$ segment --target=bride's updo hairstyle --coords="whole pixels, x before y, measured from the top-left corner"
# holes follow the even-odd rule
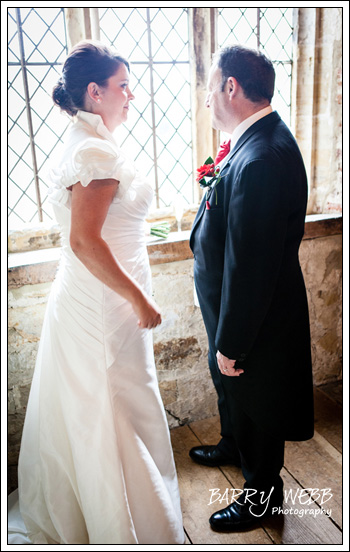
[[[122,63],[130,70],[128,61],[115,53],[107,47],[99,42],[95,41],[86,40],[78,43],[70,52],[63,66],[62,75],[53,89],[52,97],[55,104],[72,116],[76,114],[78,110],[84,110],[85,96],[89,82],[94,82],[102,87],[107,86],[107,80],[114,75]]]

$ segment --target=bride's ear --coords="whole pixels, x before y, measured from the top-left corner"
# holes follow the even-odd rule
[[[94,102],[100,103],[101,101],[100,87],[94,82],[90,82],[87,87],[87,94],[88,98]]]

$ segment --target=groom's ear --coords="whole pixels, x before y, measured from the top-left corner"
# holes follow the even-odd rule
[[[230,99],[234,98],[237,94],[240,86],[238,82],[235,78],[236,77],[229,77],[227,81],[227,90]]]

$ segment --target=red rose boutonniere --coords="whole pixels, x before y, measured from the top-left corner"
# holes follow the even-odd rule
[[[220,175],[220,168],[218,164],[230,151],[230,140],[229,140],[222,143],[214,161],[211,156],[205,161],[204,165],[197,169],[197,176],[196,180],[202,188],[207,188],[206,195],[206,209],[209,210],[210,208],[209,199],[211,190],[215,189],[216,199],[216,205],[217,203],[217,193],[216,186],[220,181],[222,177]]]
[[[214,161],[210,156],[201,167],[197,169],[197,176],[196,180],[202,188],[207,188],[206,193],[206,209],[209,210],[210,208],[209,199],[211,190],[215,189],[216,199],[216,205],[217,203],[217,196],[216,185],[220,182],[221,178],[220,173],[220,167],[215,165]]]

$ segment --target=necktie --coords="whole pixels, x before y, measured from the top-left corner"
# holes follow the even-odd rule
[[[220,146],[215,159],[214,162],[215,166],[223,159],[227,156],[226,155],[230,152],[230,146],[231,140],[226,140],[228,141],[224,141]]]

